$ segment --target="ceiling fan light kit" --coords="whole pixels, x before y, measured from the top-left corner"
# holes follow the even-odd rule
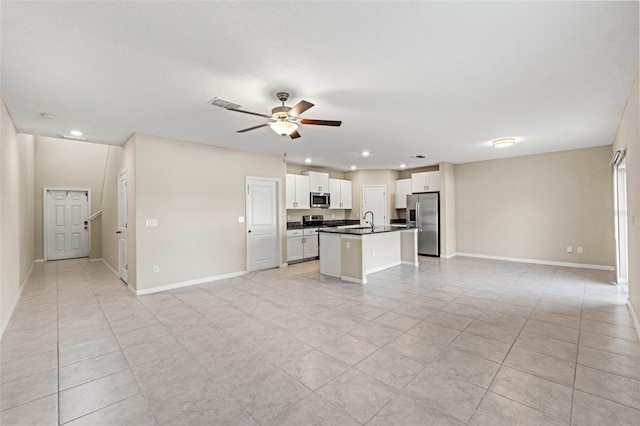
[[[282,136],[290,136],[293,132],[297,130],[298,126],[295,122],[288,121],[280,119],[270,124],[271,129],[278,134]]]
[[[259,125],[237,131],[237,133],[242,133],[264,127],[269,126],[273,131],[282,136],[289,136],[292,140],[301,137],[297,130],[300,125],[315,125],[332,126],[337,127],[341,125],[341,121],[329,120],[305,119],[298,118],[302,113],[314,106],[312,103],[302,100],[293,107],[287,107],[284,103],[289,97],[288,92],[278,92],[277,97],[283,105],[273,108],[270,115],[252,112],[239,109],[240,105],[216,98],[209,102],[212,105],[224,108],[228,110],[266,118],[270,121]]]

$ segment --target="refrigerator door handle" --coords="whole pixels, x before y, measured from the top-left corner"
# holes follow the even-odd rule
[[[420,208],[420,204],[422,204],[418,201],[417,203],[416,201],[416,224],[418,229],[418,233],[422,231],[421,226],[422,221],[421,223]]]

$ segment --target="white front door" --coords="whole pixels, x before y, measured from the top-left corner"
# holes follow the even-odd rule
[[[279,188],[278,181],[274,179],[247,177],[246,208],[247,256],[247,270],[252,271],[278,267],[281,261],[278,194]]]
[[[125,170],[118,175],[118,230],[116,233],[118,237],[118,266],[119,276],[126,284],[128,281],[128,268],[127,245],[127,227],[128,223],[127,214],[127,171]]]
[[[89,209],[89,196],[88,191],[57,190],[47,189],[45,194],[46,199],[45,210],[46,256],[46,260],[54,260],[85,257],[89,256],[90,251],[88,222],[87,221]]]
[[[362,215],[368,211],[374,212],[374,225],[379,226],[388,225],[387,217],[386,198],[386,185],[365,185],[363,188],[363,198]],[[370,221],[370,215],[369,214],[366,221]],[[363,225],[368,227],[369,223]]]

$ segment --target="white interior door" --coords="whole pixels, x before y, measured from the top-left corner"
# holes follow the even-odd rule
[[[119,276],[125,283],[128,282],[128,267],[127,244],[127,227],[128,223],[127,212],[127,171],[125,170],[118,175],[118,229],[116,233],[118,237],[118,266]]]
[[[370,211],[374,213],[374,225],[379,226],[388,225],[387,217],[386,198],[386,185],[365,185],[363,188],[363,195],[362,216],[365,212]],[[370,224],[366,224],[363,226],[367,226]]]
[[[57,190],[47,189],[46,194],[45,212],[46,254],[47,260],[53,260],[88,257],[90,252],[88,219],[89,205],[89,196],[88,191]]]
[[[279,267],[281,260],[280,237],[279,223],[278,184],[277,180],[272,179],[247,177],[246,207],[247,253],[247,270],[251,271]]]

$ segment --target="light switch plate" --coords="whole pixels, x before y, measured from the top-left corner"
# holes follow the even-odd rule
[[[238,222],[240,223],[244,223],[245,221],[245,217],[243,216],[239,216],[238,218]]]
[[[146,227],[158,227],[158,220],[156,219],[147,219],[146,222]]]

